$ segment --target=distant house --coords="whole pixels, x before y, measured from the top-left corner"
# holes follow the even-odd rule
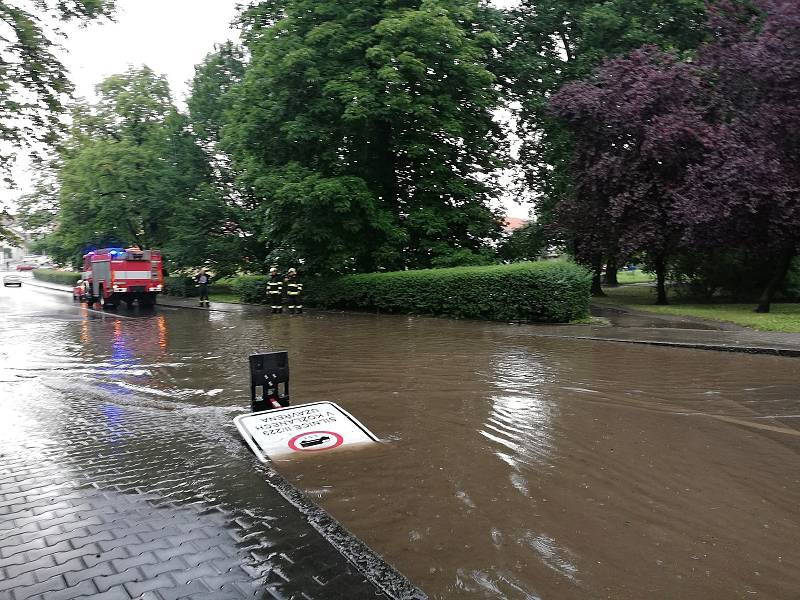
[[[528,224],[530,221],[525,219],[514,217],[506,217],[505,222],[503,228],[504,233],[509,234],[514,231]]]
[[[21,246],[13,246],[9,241],[4,240],[0,240],[0,260],[7,261],[18,262],[22,261],[25,256],[29,254],[28,246],[29,240],[28,236],[17,225],[13,217],[7,214],[0,213],[0,218],[2,226],[8,229],[21,240]]]

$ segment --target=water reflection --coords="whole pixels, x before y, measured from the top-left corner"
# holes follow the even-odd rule
[[[66,448],[64,462],[87,437],[75,436],[76,427],[91,431],[92,439],[111,440],[105,460],[121,473],[158,478],[154,464],[181,462],[181,475],[158,483],[164,494],[184,485],[247,508],[264,507],[262,478],[231,426],[231,419],[248,405],[247,353],[287,348],[291,353],[293,402],[333,399],[353,413],[388,443],[365,450],[308,456],[275,466],[436,599],[533,598],[580,600],[587,598],[733,598],[756,588],[760,597],[789,598],[799,588],[797,440],[696,415],[729,415],[742,419],[797,415],[800,389],[794,360],[529,337],[528,327],[387,316],[319,314],[275,318],[256,312],[229,313],[188,310],[157,313],[138,320],[92,314],[81,323],[23,319],[4,329],[0,377],[32,390],[22,401],[35,404],[44,393],[63,401],[63,412],[38,424],[43,435]],[[4,422],[27,424],[25,416],[0,405],[0,436],[16,436]]]
[[[522,470],[529,467],[546,465],[553,450],[552,421],[558,416],[558,407],[547,394],[547,384],[552,378],[553,367],[547,364],[542,357],[525,348],[510,348],[495,355],[492,360],[493,382],[498,391],[491,396],[491,411],[480,430],[480,434],[497,444],[495,455],[515,470],[510,476],[512,485],[522,493],[527,496],[527,486]]]

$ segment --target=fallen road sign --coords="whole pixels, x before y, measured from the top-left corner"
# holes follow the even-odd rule
[[[317,402],[308,404],[258,412],[239,416],[234,419],[234,423],[242,436],[261,462],[267,462],[271,457],[296,453],[312,453],[326,451],[348,445],[379,442],[378,438],[354,417],[333,402]]]

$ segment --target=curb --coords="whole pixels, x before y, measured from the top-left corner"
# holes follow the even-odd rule
[[[622,343],[703,350],[737,353],[760,354],[787,357],[800,357],[800,349],[753,346],[738,346],[729,345],[653,340],[609,338],[594,336],[539,334],[533,334],[534,337],[596,341],[614,343]]]

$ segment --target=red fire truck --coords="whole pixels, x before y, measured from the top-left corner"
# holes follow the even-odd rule
[[[90,306],[101,300],[104,308],[114,309],[122,300],[130,306],[136,299],[141,306],[155,306],[157,296],[163,289],[162,257],[158,250],[142,250],[138,247],[126,248],[110,248],[90,252],[83,257],[83,290],[82,299]]]

